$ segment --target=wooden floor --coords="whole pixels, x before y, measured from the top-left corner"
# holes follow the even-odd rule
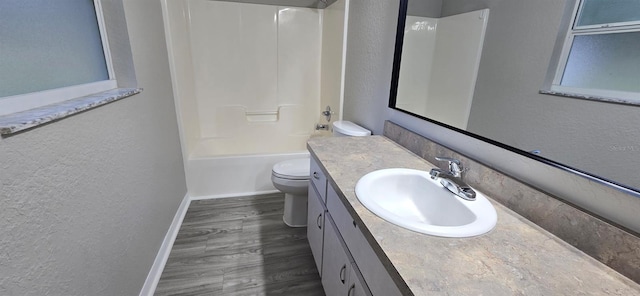
[[[154,295],[324,295],[319,276],[306,237],[306,228],[289,228],[282,221],[284,198],[283,194],[266,195],[197,201],[192,202],[178,234]]]

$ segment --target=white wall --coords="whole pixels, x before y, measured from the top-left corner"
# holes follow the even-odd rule
[[[342,116],[341,111],[343,96],[343,55],[345,51],[344,36],[345,38],[345,14],[349,0],[338,0],[323,11],[322,32],[321,67],[321,89],[320,106],[321,110],[325,110],[326,106],[330,106],[335,113],[328,123],[325,117],[320,114],[317,117],[317,123],[328,124],[339,119]]]
[[[345,100],[344,118],[359,123],[377,134],[381,134],[384,120],[391,120],[422,135],[469,156],[489,166],[502,171],[534,186],[636,231],[640,231],[640,202],[637,195],[618,188],[610,187],[552,167],[486,143],[387,108],[391,77],[398,7],[398,2],[381,0],[351,0],[352,9],[349,18],[349,41],[347,50]],[[560,14],[561,7],[557,7],[554,1],[540,1],[547,12]],[[510,77],[517,80],[527,76],[518,76],[531,70],[527,68],[514,67]],[[540,2],[538,1],[495,1],[504,5]],[[525,56],[527,60],[532,59],[538,63],[545,64],[549,63],[537,55]],[[511,50],[507,48],[495,49],[494,54],[513,54]],[[492,27],[492,21],[496,19],[496,10],[492,9],[487,35]],[[478,2],[468,7],[472,10],[483,8]],[[517,22],[518,17],[506,14],[503,16]],[[499,87],[510,89],[511,85],[506,84]],[[541,32],[532,29],[531,34]],[[557,33],[556,28],[549,32]],[[490,40],[486,39],[485,48]],[[480,69],[482,76],[482,65]]]
[[[145,90],[141,94],[0,140],[0,199],[2,203],[0,212],[0,295],[138,295],[173,217],[186,192],[164,36],[160,3],[153,0],[127,0],[124,4],[138,83]]]

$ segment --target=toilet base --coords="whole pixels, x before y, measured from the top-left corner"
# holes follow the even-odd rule
[[[290,227],[307,227],[307,213],[308,199],[307,195],[297,195],[286,193],[285,196],[285,200],[283,220],[286,225]]]

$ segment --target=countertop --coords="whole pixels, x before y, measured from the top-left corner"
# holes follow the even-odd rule
[[[417,233],[392,224],[378,217],[363,206],[355,196],[355,185],[363,175],[376,170],[396,167],[418,169],[427,171],[435,166],[381,135],[368,137],[339,137],[313,138],[307,143],[311,154],[320,161],[320,165],[358,225],[400,290],[409,295],[623,295],[640,295],[639,285],[551,234],[488,197],[496,209],[498,217],[497,226],[490,232],[481,236],[469,238],[443,238]]]

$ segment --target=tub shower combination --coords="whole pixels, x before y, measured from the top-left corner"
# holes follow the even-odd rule
[[[329,124],[321,113],[328,104],[339,110],[341,88],[344,23],[346,0],[337,1],[325,9],[321,9],[202,0],[163,0],[163,6],[167,41],[189,193],[194,198],[204,198],[276,192],[271,180],[272,166],[283,160],[308,157],[306,142],[312,136],[329,135],[329,131],[316,131],[317,123]]]

